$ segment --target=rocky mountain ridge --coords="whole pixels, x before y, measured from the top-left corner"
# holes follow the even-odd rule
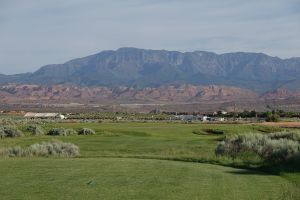
[[[261,94],[281,88],[289,90],[300,90],[300,84],[295,84],[300,82],[300,58],[282,59],[277,57],[273,57],[260,53],[246,53],[242,52],[221,54],[216,54],[211,52],[199,51],[181,53],[176,51],[156,50],[149,50],[133,48],[121,48],[115,51],[105,51],[89,56],[72,60],[62,64],[47,65],[32,73],[12,75],[0,75],[0,84],[5,85],[12,83],[23,84],[54,85],[74,85],[82,87],[104,87],[113,88],[123,86],[138,89],[149,88],[147,87],[156,88],[173,85],[178,86],[188,84],[201,86],[216,85],[235,87],[252,90]]]

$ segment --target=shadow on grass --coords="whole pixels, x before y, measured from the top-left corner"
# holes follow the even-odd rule
[[[254,175],[269,176],[273,176],[274,174],[267,173],[262,171],[254,170],[250,170],[248,169],[246,170],[231,171],[227,171],[227,173],[238,175]]]
[[[240,175],[279,175],[286,172],[293,173],[300,172],[300,166],[298,161],[291,162],[291,161],[283,164],[279,164],[263,163],[264,162],[258,163],[245,162],[239,161],[239,162],[232,160],[224,160],[220,159],[220,160],[213,158],[205,158],[183,157],[168,157],[154,156],[148,155],[150,156],[142,155],[144,156],[134,155],[121,156],[115,155],[99,156],[99,157],[114,158],[124,158],[147,159],[165,160],[172,161],[187,162],[198,163],[202,163],[222,166],[229,167],[236,169],[240,169],[240,171],[227,171],[230,173]]]

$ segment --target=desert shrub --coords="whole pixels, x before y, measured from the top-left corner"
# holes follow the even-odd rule
[[[8,156],[11,157],[20,157],[24,155],[24,150],[19,146],[15,146],[17,147],[10,148],[7,150]]]
[[[46,142],[39,144],[34,144],[30,146],[26,149],[26,155],[33,156],[59,156],[68,157],[75,156],[79,155],[79,147],[75,145],[70,143],[66,143],[59,141],[52,141],[50,142]]]
[[[56,140],[53,141],[34,144],[24,149],[20,147],[19,146],[7,149],[7,153],[9,157],[30,157],[34,156],[39,157],[47,157],[51,156],[62,157],[71,157],[78,156],[79,154],[79,147],[75,145],[70,143],[66,143]]]
[[[66,135],[75,135],[79,133],[75,130],[73,129],[72,129],[65,129]]]
[[[66,136],[74,134],[78,134],[76,133],[78,132],[73,129],[57,128],[52,128],[48,133],[48,135],[55,136]]]
[[[7,119],[3,118],[5,119],[0,119],[0,125],[7,126],[15,126],[16,125],[16,121],[11,119]]]
[[[44,135],[44,131],[40,126],[36,125],[29,125],[27,129],[29,131],[33,134],[31,135]]]
[[[300,150],[300,146],[298,142],[292,141],[294,140],[282,139],[277,140],[268,139],[266,142],[265,146],[261,148],[261,150],[258,154],[266,160],[272,162],[278,162],[285,161],[292,158],[298,154],[299,154]]]
[[[244,153],[250,152],[254,153],[260,157],[264,160],[268,162],[283,162],[289,159],[294,158],[299,156],[300,152],[300,142],[286,138],[287,133],[277,133],[275,134],[264,135],[262,134],[251,134],[235,135],[228,137],[226,137],[224,141],[218,143],[215,153],[218,155],[227,155],[235,158],[240,155]]]
[[[7,153],[7,149],[3,148],[0,148],[0,157],[2,157],[7,156],[8,152]]]
[[[95,133],[95,131],[91,129],[87,128],[83,128],[79,130],[78,134],[81,135],[94,135]]]
[[[19,137],[23,135],[23,133],[21,131],[14,127],[10,126],[6,126],[1,128],[0,129],[0,136],[1,138],[8,137]]]
[[[298,132],[289,132],[285,131],[287,132],[278,132],[272,133],[268,135],[271,139],[287,139],[300,142],[300,133]]]
[[[216,155],[223,155],[228,154],[228,148],[226,143],[224,142],[226,141],[223,141],[219,142],[215,150]]]
[[[48,135],[55,136],[66,136],[67,134],[65,129],[63,128],[52,128],[48,133]]]
[[[0,127],[0,138],[4,138],[5,136],[4,128],[2,127]]]

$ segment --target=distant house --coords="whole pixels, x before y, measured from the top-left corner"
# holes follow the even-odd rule
[[[205,116],[200,116],[200,120],[203,121],[211,121],[211,117],[206,116],[204,115]]]
[[[48,119],[65,119],[65,116],[59,113],[37,113],[29,112],[25,114],[24,117],[27,118],[33,118]]]
[[[224,115],[225,115],[229,112],[223,111],[220,112]]]

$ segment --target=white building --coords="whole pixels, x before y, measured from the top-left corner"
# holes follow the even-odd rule
[[[59,113],[37,113],[29,112],[25,114],[24,117],[27,118],[33,118],[48,119],[65,119],[65,116]]]

